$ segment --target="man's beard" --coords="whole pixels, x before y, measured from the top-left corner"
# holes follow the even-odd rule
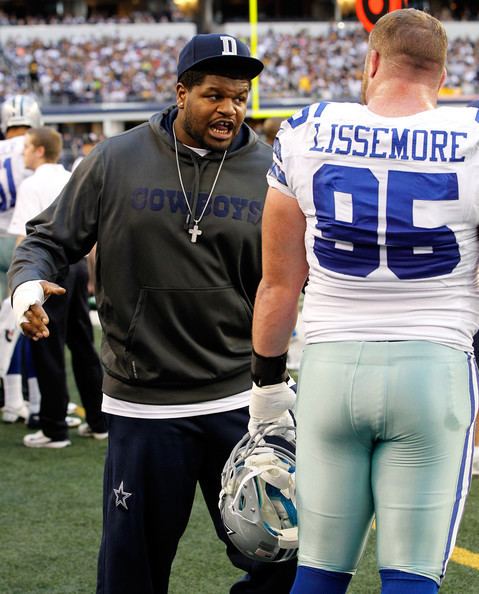
[[[183,128],[186,133],[193,139],[194,139],[200,148],[212,151],[221,152],[228,148],[231,143],[231,141],[226,145],[221,145],[220,142],[216,143],[214,141],[210,143],[207,139],[205,139],[204,133],[199,132],[195,126],[194,119],[189,112],[185,109],[185,116],[183,122]]]

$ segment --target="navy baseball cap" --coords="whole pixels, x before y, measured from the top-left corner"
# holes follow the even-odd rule
[[[178,80],[184,72],[193,68],[200,70],[210,69],[219,74],[223,72],[244,75],[246,79],[251,79],[260,74],[264,67],[263,63],[258,59],[251,57],[249,49],[246,44],[234,37],[224,34],[200,34],[193,37],[185,46],[179,56],[177,68]]]

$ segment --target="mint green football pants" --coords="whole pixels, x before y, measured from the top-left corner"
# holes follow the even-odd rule
[[[453,549],[470,482],[478,397],[477,367],[471,354],[426,341],[401,341],[397,342],[349,342],[321,343],[306,346],[301,365],[298,387],[297,419],[297,497],[299,532],[299,564],[340,572],[355,573],[374,517],[377,530],[377,559],[379,569],[392,569],[423,575],[440,583]]]

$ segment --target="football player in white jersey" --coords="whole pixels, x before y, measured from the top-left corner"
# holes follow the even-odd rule
[[[476,419],[475,438],[475,445],[473,458],[472,473],[473,476],[479,476],[479,426]],[[476,333],[473,340],[473,345],[476,362],[479,358],[479,334]],[[479,108],[479,102],[477,100],[467,104],[472,107]]]
[[[38,104],[31,96],[17,95],[3,102],[1,109],[1,130],[6,140],[0,141],[0,264],[2,297],[6,297],[6,282],[5,275],[10,263],[15,240],[7,231],[15,207],[17,189],[19,185],[31,172],[25,168],[23,157],[24,135],[29,128],[41,125],[41,112]]]
[[[276,140],[274,162],[268,176],[269,187],[263,219],[263,277],[256,300],[253,327],[253,391],[250,404],[250,433],[262,422],[273,423],[291,408],[291,393],[286,384],[286,349],[296,318],[298,297],[307,277],[303,311],[306,345],[300,368],[297,403],[297,496],[299,527],[298,571],[292,594],[344,594],[354,574],[375,515],[377,531],[377,556],[383,594],[437,593],[453,549],[470,482],[478,381],[471,340],[478,327],[479,305],[477,281],[479,204],[479,111],[472,108],[437,107],[437,93],[444,81],[447,40],[443,24],[424,12],[404,8],[380,18],[370,36],[363,86],[363,104],[316,103],[284,122]]]
[[[29,128],[41,125],[42,116],[38,102],[33,97],[26,95],[16,95],[3,102],[1,110],[1,127],[5,140],[0,141],[0,291],[3,300],[7,297],[6,280],[6,273],[10,264],[15,244],[15,237],[7,233],[8,226],[13,215],[18,185],[33,172],[25,168],[23,155],[24,145],[24,134]],[[12,423],[21,418],[28,420],[30,413],[38,412],[40,397],[37,381],[32,368],[29,354],[24,352],[29,343],[21,336],[16,345],[7,374],[3,377],[4,395],[4,406],[2,412],[2,421]],[[30,398],[30,409],[23,400],[21,362],[27,358],[28,383]]]

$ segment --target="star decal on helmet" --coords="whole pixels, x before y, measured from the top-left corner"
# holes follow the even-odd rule
[[[235,534],[235,531],[230,528],[225,524],[227,523],[224,523],[225,530],[227,534],[227,535],[231,535]]]
[[[126,499],[130,497],[133,494],[128,492],[124,491],[123,482],[123,480],[120,484],[118,489],[113,488],[114,493],[116,497],[116,499],[115,503],[116,507],[120,506],[124,507],[125,510],[128,510],[128,507],[126,503]]]

